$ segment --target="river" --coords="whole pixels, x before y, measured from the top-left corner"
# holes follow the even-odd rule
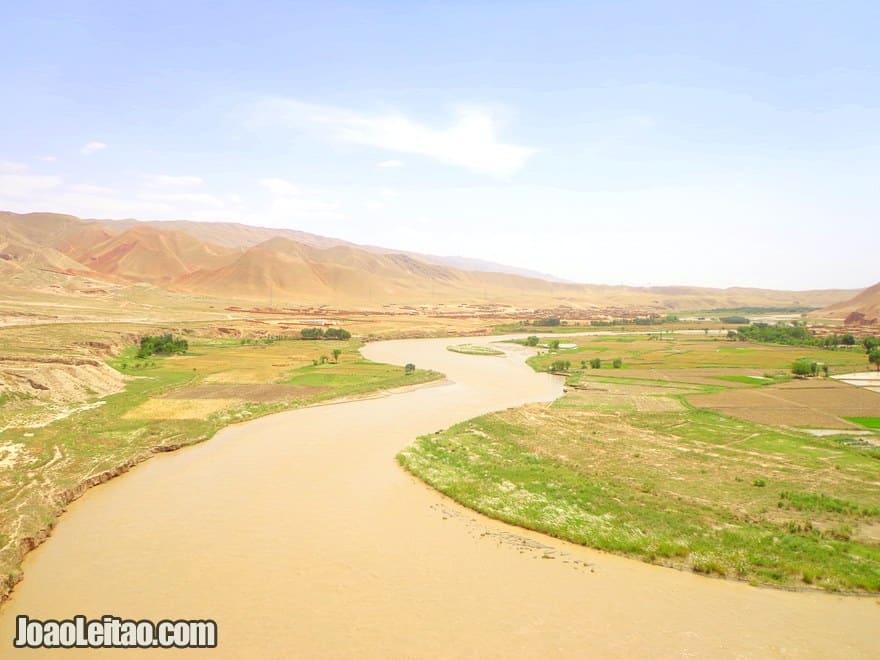
[[[620,657],[880,657],[880,606],[876,599],[767,589],[653,566],[580,547],[493,521],[460,507],[399,469],[393,456],[416,437],[483,413],[529,402],[551,401],[562,393],[561,378],[534,373],[524,362],[528,349],[505,344],[506,358],[454,354],[444,347],[461,339],[385,341],[364,346],[363,355],[372,360],[430,368],[448,374],[448,381],[361,400],[285,412],[224,429],[206,443],[152,459],[121,477],[89,491],[62,516],[51,538],[24,560],[25,577],[0,613],[0,654],[25,657],[153,656],[151,651],[11,650],[16,614],[42,619],[111,614],[132,619],[214,618],[219,624],[219,646],[212,651],[155,651],[160,655],[221,658]]]

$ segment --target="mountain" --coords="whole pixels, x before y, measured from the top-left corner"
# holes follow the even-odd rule
[[[68,255],[77,259],[90,270],[107,275],[114,275],[126,279],[154,283],[172,283],[177,279],[198,270],[220,268],[233,261],[241,251],[201,241],[184,232],[170,230],[164,231],[145,226],[135,226],[100,242],[89,245],[88,240],[79,241],[67,240],[63,248]],[[95,230],[87,226],[82,232],[86,240]]]
[[[829,306],[812,314],[819,318],[842,319],[848,319],[852,322],[857,323],[876,324],[880,323],[880,281],[878,283],[862,291],[850,299]]]
[[[532,276],[510,267],[493,271],[492,263],[431,256],[355,244],[293,230],[250,227],[233,223],[161,222],[82,220],[73,216],[47,213],[19,214],[0,212],[0,270],[17,275],[3,280],[3,287],[40,287],[40,279],[52,274],[52,287],[59,288],[59,277],[68,276],[68,288],[79,286],[93,287],[95,281],[116,285],[148,284],[166,291],[213,297],[227,302],[259,301],[263,304],[296,305],[304,302],[365,307],[451,303],[473,303],[535,308],[570,307],[582,309],[620,307],[662,311],[759,306],[785,307],[796,306],[824,307],[850,298],[855,291],[826,290],[797,292],[739,288],[721,289],[694,287],[636,287],[578,284]]]
[[[181,231],[201,240],[221,246],[236,248],[245,248],[252,247],[276,237],[284,237],[313,247],[322,248],[346,246],[380,254],[405,254],[425,262],[463,270],[504,273],[559,282],[564,282],[553,275],[479,259],[456,256],[436,256],[369,245],[359,245],[343,240],[285,228],[267,228],[224,222],[164,221],[106,220],[97,222],[102,223],[109,230],[117,231],[121,228],[148,226],[156,229]]]

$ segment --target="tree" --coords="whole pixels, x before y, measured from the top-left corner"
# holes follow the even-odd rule
[[[170,334],[165,334],[160,336],[151,336],[149,335],[141,337],[138,351],[136,357],[140,359],[144,359],[149,357],[154,354],[171,355],[175,353],[185,353],[188,349],[188,343],[185,339],[179,338],[175,338]]]
[[[405,366],[404,371],[405,369],[405,375],[409,375],[415,371],[416,370],[416,366],[412,363],[407,363]]]
[[[560,340],[550,340],[547,345],[549,349],[558,349],[560,344]]]
[[[738,332],[732,329],[727,331],[727,339],[734,341],[737,340],[738,336]]]
[[[621,368],[623,363],[621,358],[615,358],[612,363],[613,368],[617,369]]]
[[[802,358],[795,361],[792,366],[792,373],[797,376],[809,376],[813,374],[813,368],[814,362],[807,358]]]
[[[539,338],[536,336],[529,336],[526,340],[526,345],[532,347],[537,346],[539,342]]]
[[[877,366],[877,371],[880,372],[880,348],[875,348],[871,350],[868,356],[869,363]]]
[[[350,332],[342,328],[328,328],[324,334],[325,339],[348,340],[351,336]]]
[[[566,360],[556,360],[551,364],[550,371],[555,372],[566,372],[570,367],[570,361]]]
[[[822,369],[823,375],[827,378],[829,375],[829,367],[827,363],[823,363],[821,366],[821,371]]]
[[[333,357],[335,363],[338,363],[339,356],[342,354],[342,350],[338,349],[333,349],[332,352]]]
[[[601,368],[601,359],[599,358],[594,358],[590,360],[590,367],[594,369],[598,369]]]
[[[303,339],[321,339],[324,335],[324,331],[319,327],[311,327],[309,328],[305,328],[301,330],[301,335]]]
[[[328,360],[329,359],[328,356],[324,355],[323,354],[320,358],[320,362],[321,364],[325,364]]]
[[[867,336],[862,339],[862,344],[865,349],[867,354],[869,354],[880,345],[880,341],[878,338],[871,336]]]

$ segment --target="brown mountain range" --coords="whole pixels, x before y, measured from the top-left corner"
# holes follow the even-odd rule
[[[850,323],[874,325],[880,323],[880,281],[878,283],[862,291],[852,298],[829,306],[822,310],[813,313],[812,315],[820,318],[841,319],[848,319]]]
[[[356,305],[492,302],[501,305],[544,308],[562,305],[579,307],[606,306],[635,307],[674,310],[762,306],[785,307],[793,306],[824,307],[848,299],[857,292],[851,290],[785,291],[742,288],[717,289],[694,287],[634,287],[576,284],[520,275],[518,269],[478,261],[403,253],[290,230],[253,227],[231,223],[161,222],[82,220],[73,216],[47,213],[18,214],[0,211],[0,274],[5,273],[4,287],[16,286],[18,280],[32,287],[41,272],[72,282],[152,285],[168,291],[208,296],[230,301],[273,301],[280,304],[322,303]],[[474,262],[474,270],[459,266]],[[15,275],[27,272],[29,277],[16,279]]]

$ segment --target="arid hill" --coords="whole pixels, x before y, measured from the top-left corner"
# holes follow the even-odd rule
[[[832,305],[812,314],[819,318],[842,319],[849,319],[852,324],[857,325],[863,324],[874,325],[880,323],[880,281],[878,283],[862,291],[850,299]]]
[[[852,297],[854,290],[827,290],[794,292],[740,288],[718,289],[694,287],[635,287],[576,284],[538,277],[525,277],[516,269],[487,262],[404,253],[291,230],[252,227],[230,223],[144,222],[133,220],[82,220],[73,216],[47,213],[16,214],[0,211],[0,274],[6,273],[1,288],[75,290],[99,286],[153,285],[166,291],[213,297],[225,301],[257,301],[285,305],[309,303],[363,306],[453,303],[488,303],[504,306],[547,308],[566,306],[586,309],[611,306],[660,310],[727,308],[750,306],[794,307],[824,307]],[[460,265],[474,264],[473,268],[453,267],[450,261]]]

